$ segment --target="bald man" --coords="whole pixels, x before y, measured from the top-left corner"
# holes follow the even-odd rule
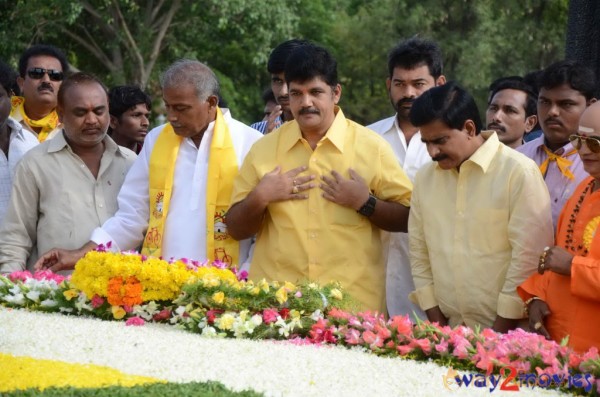
[[[529,316],[529,324],[532,332],[536,332],[559,342],[568,336],[568,344],[578,352],[585,352],[591,348],[600,346],[600,316],[600,288],[598,288],[598,276],[600,272],[600,234],[597,229],[600,221],[600,104],[596,102],[583,111],[579,123],[578,131],[570,136],[571,143],[578,152],[585,170],[590,176],[581,182],[565,205],[559,219],[556,237],[556,246],[547,249],[541,253],[538,265],[538,273],[531,276],[518,288],[518,292],[525,303]]]

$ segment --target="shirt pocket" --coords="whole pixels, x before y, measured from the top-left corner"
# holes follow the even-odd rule
[[[474,223],[470,229],[471,234],[469,237],[473,242],[473,249],[483,254],[489,254],[504,253],[510,249],[510,243],[508,239],[508,231],[509,211],[502,209],[481,208],[475,210],[473,221]]]
[[[332,210],[332,225],[353,226],[357,226],[366,221],[368,222],[368,218],[360,214],[356,211],[354,209],[335,204],[335,206]]]

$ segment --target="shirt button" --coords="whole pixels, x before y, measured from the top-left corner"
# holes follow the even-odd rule
[[[99,204],[97,205],[101,208],[103,208],[103,204]]]

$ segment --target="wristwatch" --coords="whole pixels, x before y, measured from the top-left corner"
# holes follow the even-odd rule
[[[374,212],[377,199],[376,197],[370,194],[368,199],[357,212],[362,215],[368,217],[370,217]]]

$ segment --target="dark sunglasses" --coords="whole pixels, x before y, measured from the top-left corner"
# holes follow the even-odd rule
[[[27,71],[27,75],[31,78],[37,80],[42,79],[45,74],[48,74],[48,76],[51,81],[62,81],[64,77],[63,73],[59,71],[51,69],[37,68],[32,68]]]
[[[586,137],[574,134],[569,137],[569,139],[575,149],[580,150],[584,141],[591,152],[596,153],[600,153],[600,137]]]

